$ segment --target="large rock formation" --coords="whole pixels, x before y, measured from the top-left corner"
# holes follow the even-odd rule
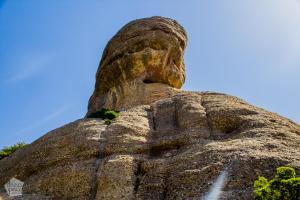
[[[151,103],[157,100],[174,94],[183,84],[185,80],[185,69],[183,59],[183,53],[186,46],[186,42],[187,38],[185,30],[175,21],[171,19],[159,17],[153,17],[133,21],[124,26],[108,43],[103,53],[96,76],[96,81],[95,90],[89,101],[88,115],[102,108],[112,108],[116,110],[123,110],[138,105]]]
[[[261,175],[268,177],[272,176],[275,168],[284,165],[290,165],[300,172],[300,126],[286,118],[251,105],[241,99],[228,95],[210,92],[189,92],[173,89],[173,87],[179,88],[183,82],[184,76],[182,53],[185,43],[180,43],[180,36],[172,36],[176,30],[184,36],[182,28],[172,20],[156,17],[132,22],[120,31],[117,36],[127,32],[137,31],[139,26],[143,32],[147,24],[156,27],[169,27],[169,31],[162,34],[170,35],[171,43],[178,40],[178,44],[181,49],[180,64],[175,65],[181,70],[177,80],[166,77],[164,72],[154,75],[147,70],[152,67],[148,62],[140,61],[144,64],[138,65],[145,71],[135,76],[127,75],[131,71],[123,70],[127,77],[114,83],[112,78],[108,79],[97,78],[97,85],[89,108],[91,113],[106,106],[121,109],[120,116],[109,125],[105,124],[103,120],[87,118],[78,120],[48,133],[23,149],[0,161],[0,185],[4,185],[10,178],[14,177],[25,182],[23,199],[96,199],[107,200],[132,199],[147,200],[202,199],[222,170],[227,172],[227,179],[220,199],[236,200],[241,199],[253,199],[252,191],[254,179]],[[142,97],[144,93],[135,87],[129,87],[127,83],[136,81],[136,85],[141,85],[145,77],[155,83],[150,83],[138,87],[151,88],[162,91],[162,94],[148,101],[134,98]],[[101,65],[97,77],[113,76],[108,68],[101,70],[103,66],[113,65]],[[121,90],[108,98],[112,87],[128,88],[128,92]],[[172,66],[158,64],[154,69],[165,69]],[[120,36],[111,41],[118,41],[127,37]],[[127,96],[126,103],[122,102],[122,95]],[[106,49],[102,61],[109,54]],[[2,198],[7,198],[2,187]],[[177,91],[166,95],[165,91]],[[155,34],[149,32],[149,37]],[[151,57],[152,53],[144,55]],[[108,49],[113,42],[109,42]],[[142,38],[147,39],[146,34]],[[114,49],[118,46],[116,42]]]

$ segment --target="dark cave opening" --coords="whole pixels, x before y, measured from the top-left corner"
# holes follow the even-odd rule
[[[155,83],[155,82],[149,79],[145,79],[144,81],[143,79],[143,83],[148,84]]]

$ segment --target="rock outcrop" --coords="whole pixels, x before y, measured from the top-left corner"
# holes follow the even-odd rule
[[[236,200],[253,199],[253,182],[260,175],[271,177],[275,168],[284,165],[293,166],[300,173],[300,126],[288,119],[249,104],[241,99],[224,94],[209,92],[190,92],[177,90],[184,81],[184,74],[182,56],[185,43],[184,37],[175,36],[171,34],[173,39],[178,42],[181,52],[181,75],[178,81],[167,81],[163,75],[148,76],[148,64],[144,62],[145,71],[132,78],[122,79],[115,84],[112,79],[103,82],[99,77],[110,76],[110,71],[101,70],[101,63],[96,82],[103,85],[112,80],[107,86],[97,86],[89,106],[91,112],[106,106],[122,110],[119,117],[108,126],[102,119],[83,118],[50,132],[31,144],[0,161],[0,185],[4,185],[12,176],[25,182],[23,199],[80,199],[117,200],[121,199],[158,200],[170,200],[201,199],[222,171],[227,171],[226,181],[220,199]],[[132,33],[129,27],[133,26],[136,32],[140,26],[143,32],[148,22],[159,29],[166,24],[156,26],[154,22],[170,23],[170,31],[162,34],[170,34],[171,30],[180,30],[181,36],[185,36],[183,29],[176,23],[168,19],[154,17],[133,22],[123,28],[112,41],[127,37],[117,36],[124,32]],[[136,96],[143,97],[143,91],[137,90],[130,94],[130,89],[137,89],[128,85],[132,81],[141,86],[145,77],[149,78],[160,77],[151,83],[139,87],[156,88],[163,93],[148,101],[136,100]],[[131,94],[126,103],[122,102],[121,93],[113,97],[116,101],[103,94],[108,92],[114,87],[128,87],[127,95]],[[7,198],[3,189],[0,192],[0,198]],[[102,59],[113,53],[106,50]],[[165,91],[172,91],[176,92],[165,95]],[[113,42],[110,42],[107,48],[111,49]],[[164,69],[167,65],[158,65]],[[157,34],[148,32],[150,36]],[[94,102],[103,102],[98,104]]]
[[[123,110],[134,106],[151,103],[159,99],[175,94],[185,81],[185,68],[183,58],[184,50],[186,46],[187,36],[184,28],[175,21],[171,19],[159,17],[152,17],[133,21],[124,26],[108,43],[103,53],[96,76],[96,81],[95,90],[89,101],[88,115],[102,108],[111,108],[117,110]]]

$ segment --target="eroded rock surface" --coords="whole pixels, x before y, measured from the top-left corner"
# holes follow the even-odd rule
[[[165,97],[172,96],[183,84],[185,80],[185,68],[183,58],[187,40],[186,31],[176,21],[168,18],[158,17],[152,17],[132,21],[123,27],[108,43],[105,49],[97,72],[96,79],[95,90],[89,101],[88,115],[102,108],[111,108],[117,110],[124,110],[139,105],[148,104]]]
[[[126,200],[199,200],[208,192],[209,188],[223,170],[227,171],[228,176],[220,198],[230,200],[253,200],[253,182],[260,175],[271,177],[277,167],[285,165],[293,166],[300,173],[300,126],[285,118],[251,105],[241,99],[228,95],[210,92],[187,92],[179,90],[185,80],[183,53],[186,43],[186,32],[175,20],[159,17],[154,17],[134,21],[128,24],[113,37],[106,47],[97,73],[95,90],[89,102],[88,115],[103,108],[121,109],[120,116],[107,125],[100,119],[81,119],[50,132],[26,147],[17,151],[10,156],[0,160],[0,186],[4,184],[14,177],[24,182],[23,197],[8,198],[2,186],[0,191],[0,199],[31,199]]]
[[[107,126],[99,119],[85,119],[79,120],[49,133],[27,147],[0,161],[0,185],[4,184],[13,176],[25,182],[24,188],[27,195],[36,194],[47,196],[56,199],[93,199],[110,200],[114,199],[167,200],[200,199],[208,190],[211,185],[222,170],[226,169],[228,173],[228,178],[222,193],[222,199],[252,199],[253,181],[260,175],[271,177],[275,168],[284,165],[289,165],[300,171],[300,126],[289,120],[278,115],[253,106],[240,99],[224,94],[187,92],[183,91],[172,97],[160,100],[148,105],[138,106],[120,113],[120,117]]]
[[[25,182],[23,190],[24,194],[51,194],[50,197],[61,197],[73,199],[87,199],[90,195],[92,178],[96,171],[95,164],[99,154],[99,143],[101,134],[106,127],[105,123],[101,120],[97,119],[82,119],[69,124],[50,132],[31,144],[6,159],[1,160],[0,167],[0,186],[4,185],[10,178],[15,177]]]

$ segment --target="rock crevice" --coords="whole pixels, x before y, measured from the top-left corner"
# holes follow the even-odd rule
[[[107,127],[107,125],[102,132],[99,134],[99,154],[97,158],[95,163],[95,167],[94,171],[92,175],[91,185],[90,192],[90,196],[89,200],[95,200],[97,195],[97,186],[98,188],[97,178],[99,171],[99,169],[102,163],[104,158],[105,158],[104,151],[106,140],[103,136],[104,135],[103,133]]]

